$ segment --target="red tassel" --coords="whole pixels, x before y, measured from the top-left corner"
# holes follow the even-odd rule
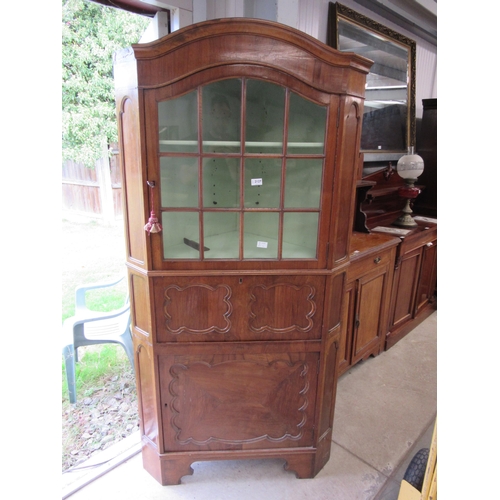
[[[148,221],[144,228],[148,233],[157,233],[162,231],[162,227],[158,220],[154,211],[151,211],[149,220]]]
[[[162,231],[162,227],[157,218],[153,208],[154,206],[154,195],[153,190],[155,186],[155,181],[146,181],[151,190],[151,210],[149,219],[147,223],[144,227],[145,230],[148,234],[153,233],[158,233]]]

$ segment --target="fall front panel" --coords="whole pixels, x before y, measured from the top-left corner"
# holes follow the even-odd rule
[[[268,276],[177,277],[164,277],[154,279],[157,323],[156,328],[156,342],[254,341],[273,340],[312,340],[321,338],[325,280],[325,276]]]

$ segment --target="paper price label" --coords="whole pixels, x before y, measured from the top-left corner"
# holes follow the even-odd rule
[[[260,248],[267,248],[268,246],[268,242],[260,241],[257,242],[257,247]]]
[[[253,178],[255,179],[251,179],[251,185],[254,186],[261,186],[263,183],[262,178]]]

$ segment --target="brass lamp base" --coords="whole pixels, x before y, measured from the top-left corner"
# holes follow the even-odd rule
[[[405,179],[407,184],[405,187],[399,188],[398,193],[401,197],[406,198],[406,202],[405,206],[402,211],[402,215],[397,219],[393,223],[393,225],[406,228],[412,228],[417,226],[417,224],[411,216],[413,212],[410,207],[410,201],[416,198],[421,191],[420,189],[414,186],[415,179]]]
[[[402,211],[404,213],[400,217],[393,222],[393,225],[406,228],[412,228],[417,226],[417,224],[411,216],[412,211],[410,207],[410,200],[408,199],[404,208]]]

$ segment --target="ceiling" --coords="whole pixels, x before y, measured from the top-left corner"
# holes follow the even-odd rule
[[[437,46],[437,0],[354,0],[360,5],[372,11],[414,34],[418,36]],[[155,0],[91,0],[97,3],[150,17],[154,17],[157,12],[167,10],[155,4]]]

